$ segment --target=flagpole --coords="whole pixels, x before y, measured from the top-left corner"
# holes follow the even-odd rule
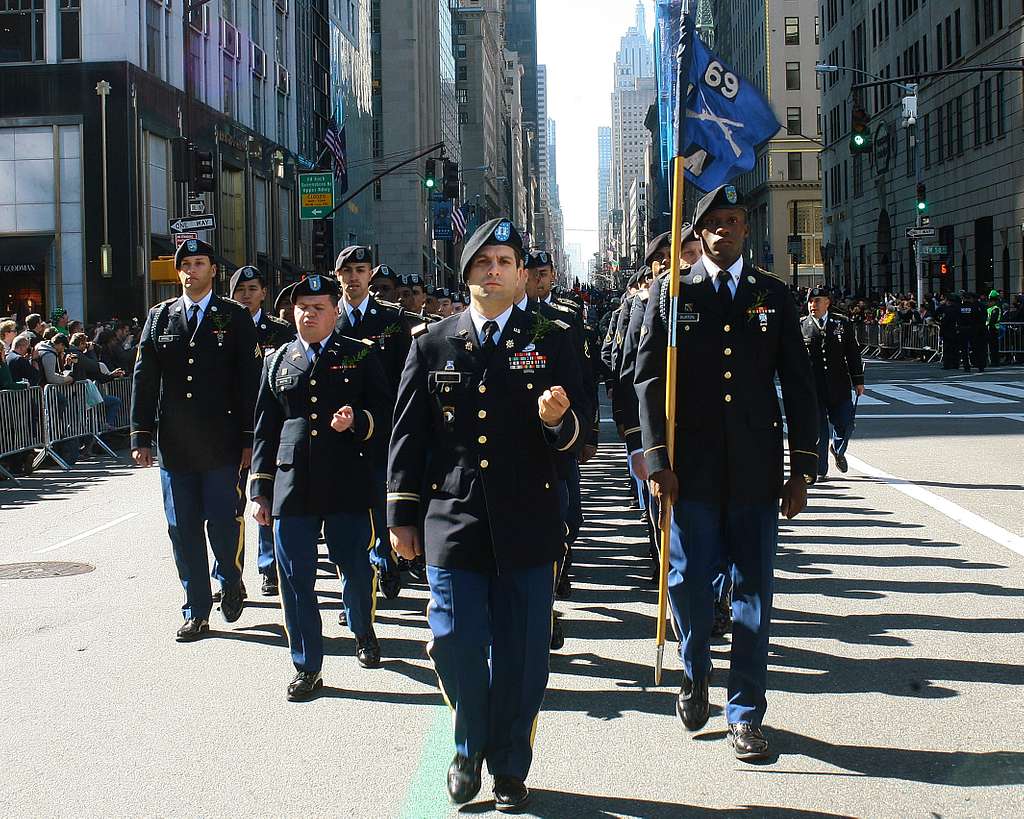
[[[684,208],[685,163],[683,157],[677,156],[674,160],[674,169],[671,238],[671,254],[667,284],[669,288],[665,391],[666,444],[669,458],[669,468],[674,470],[677,362],[677,317],[681,252],[683,240],[682,231]],[[660,532],[660,562],[657,631],[656,636],[655,686],[661,684],[667,627],[668,582],[670,539],[673,510],[672,505],[662,502],[660,510],[661,523]]]

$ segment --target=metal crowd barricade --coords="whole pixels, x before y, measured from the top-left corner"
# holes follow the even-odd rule
[[[101,385],[101,391],[105,394],[118,397],[121,402],[114,428],[119,431],[130,428],[130,413],[132,390],[132,379],[129,375],[125,377],[118,378]]]
[[[71,466],[57,448],[61,444],[71,442],[75,444],[83,439],[92,441],[112,457],[117,458],[116,454],[99,436],[105,429],[105,408],[103,404],[93,407],[88,406],[87,395],[88,383],[84,381],[60,385],[46,385],[43,389],[42,414],[44,440],[43,449],[35,459],[34,468],[38,467],[49,457],[67,472]]]
[[[22,390],[0,390],[0,459],[39,448],[45,445],[42,417],[43,387],[32,387]],[[17,479],[0,464],[0,475],[17,483]]]
[[[1004,322],[999,325],[998,336],[998,350],[1001,355],[1012,356],[1017,360],[1024,359],[1024,323],[1016,322]]]
[[[886,359],[891,360],[897,358],[900,354],[900,326],[894,322],[887,324],[878,326],[879,335],[878,340],[879,356]]]
[[[941,355],[941,349],[939,337],[939,329],[936,325],[918,324],[900,324],[899,328],[899,349],[897,355],[911,354],[920,359],[930,363]]]
[[[877,324],[856,324],[855,337],[861,347],[861,355],[867,357],[873,357],[879,355],[880,351],[879,344],[879,328]]]

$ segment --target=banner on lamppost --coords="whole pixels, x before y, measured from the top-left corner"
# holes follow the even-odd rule
[[[433,202],[433,240],[438,241],[452,241],[454,237],[452,222],[452,216],[453,204],[452,200],[442,200]]]

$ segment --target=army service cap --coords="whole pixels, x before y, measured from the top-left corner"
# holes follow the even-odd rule
[[[340,299],[340,286],[336,278],[332,276],[323,276],[316,274],[311,274],[306,276],[294,285],[290,297],[291,303],[295,304],[300,297],[311,295],[323,295],[332,296],[336,299]]]
[[[174,265],[176,270],[180,270],[184,257],[204,255],[209,258],[211,264],[214,264],[214,250],[210,245],[202,240],[196,239],[189,239],[184,242],[177,248],[174,258]]]
[[[473,234],[466,243],[461,258],[460,267],[463,280],[465,280],[468,269],[473,260],[483,247],[490,245],[506,246],[512,248],[516,254],[518,260],[524,260],[524,249],[521,235],[509,219],[505,218],[497,218],[489,221],[479,227]]]
[[[335,270],[339,270],[347,263],[363,263],[372,265],[373,261],[373,253],[370,247],[355,245],[344,248],[338,255],[335,264]]]
[[[230,279],[228,295],[232,295],[241,283],[258,280],[262,288],[267,286],[262,273],[257,267],[251,265],[247,265],[237,269]]]

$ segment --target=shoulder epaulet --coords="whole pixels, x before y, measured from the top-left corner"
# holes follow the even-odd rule
[[[554,301],[550,303],[551,308],[552,307],[563,312],[574,312],[571,307],[568,306],[561,302]]]
[[[242,304],[229,297],[225,296],[218,297],[224,302],[228,303],[232,306],[248,310]]]
[[[570,329],[570,325],[560,319],[555,319],[552,323],[561,329],[565,330]]]
[[[154,305],[154,309],[163,305],[168,305],[178,300],[179,297],[171,297],[160,302]]]
[[[786,280],[772,272],[764,270],[760,268],[755,268],[759,274],[767,277],[781,284],[788,286]]]
[[[410,332],[412,337],[416,338],[428,332],[429,327],[428,323],[425,322],[412,328]]]

